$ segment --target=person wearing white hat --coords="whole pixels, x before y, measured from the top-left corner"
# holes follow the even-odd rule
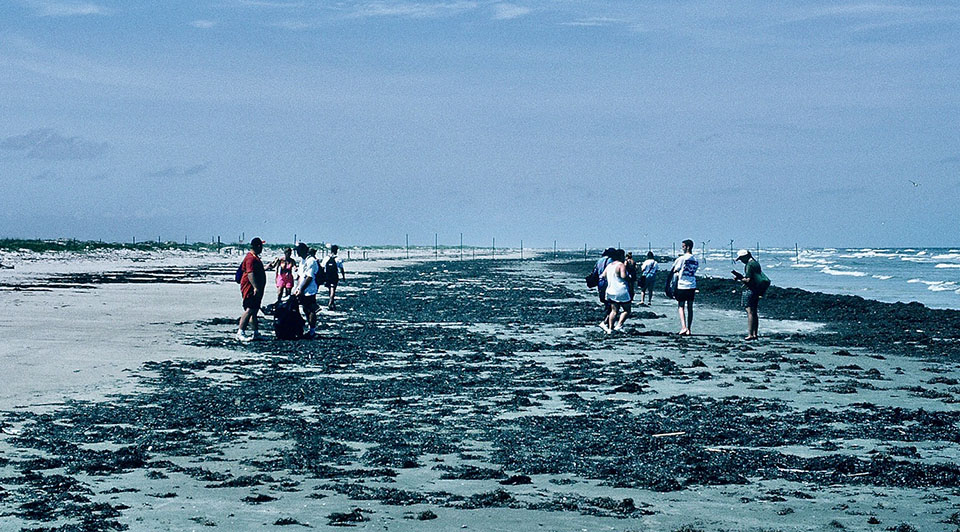
[[[744,263],[744,273],[742,274],[736,271],[732,271],[736,279],[744,285],[741,303],[747,312],[748,322],[748,334],[744,339],[748,341],[759,339],[758,331],[759,327],[758,308],[759,299],[764,295],[771,281],[762,272],[761,266],[748,250],[742,249],[738,251],[736,260]]]

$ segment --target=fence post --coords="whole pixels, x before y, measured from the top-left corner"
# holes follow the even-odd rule
[[[407,233],[405,236],[406,241],[405,246],[406,254],[406,258],[409,259],[409,236]]]

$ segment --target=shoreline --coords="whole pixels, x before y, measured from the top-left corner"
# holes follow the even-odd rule
[[[919,303],[891,303],[868,299],[859,296],[807,291],[799,288],[782,288],[774,284],[760,301],[761,335],[763,335],[763,319],[792,320],[823,323],[829,333],[804,335],[804,339],[816,341],[824,344],[842,344],[850,347],[883,348],[896,353],[936,357],[941,356],[951,360],[960,360],[960,310],[931,308]],[[720,309],[740,311],[741,284],[729,278],[698,277],[696,303]],[[581,261],[559,263],[554,269],[571,274],[588,273],[592,264]],[[655,281],[655,297],[663,298],[663,286],[666,281],[666,272],[659,271]]]

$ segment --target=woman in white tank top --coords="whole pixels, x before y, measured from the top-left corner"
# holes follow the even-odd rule
[[[603,276],[607,281],[606,297],[611,306],[611,311],[600,325],[608,334],[613,330],[619,330],[630,314],[630,297],[628,283],[628,277],[625,264],[625,254],[623,250],[617,250],[613,257],[613,261],[604,269]]]

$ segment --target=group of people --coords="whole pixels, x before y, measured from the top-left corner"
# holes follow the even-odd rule
[[[640,305],[648,305],[652,302],[654,282],[658,269],[658,263],[653,253],[648,251],[645,261],[638,267],[631,254],[621,249],[609,248],[602,253],[588,279],[588,286],[592,285],[591,276],[596,283],[599,299],[604,305],[604,317],[599,326],[608,334],[620,329],[631,314],[631,306],[638,284],[641,292]],[[694,242],[688,238],[681,243],[682,253],[672,262],[664,292],[677,301],[680,325],[679,336],[692,336],[693,305],[697,289],[696,273],[699,267],[699,259],[693,254]],[[744,273],[733,271],[734,278],[743,284],[742,303],[748,318],[748,333],[744,340],[750,341],[758,339],[759,320],[757,311],[759,302],[770,283],[757,261],[748,250],[743,249],[738,252],[736,260],[744,263]]]
[[[338,258],[338,245],[331,245],[327,256],[320,260],[316,258],[317,250],[302,242],[294,248],[286,248],[283,255],[273,260],[265,267],[261,259],[265,242],[259,238],[253,238],[250,245],[250,250],[244,258],[237,273],[243,300],[243,313],[238,323],[237,339],[243,342],[260,339],[258,319],[266,286],[266,270],[274,270],[278,304],[284,296],[295,298],[302,309],[309,329],[304,337],[311,338],[316,336],[318,304],[317,299],[321,284],[326,287],[328,293],[327,308],[333,311],[336,307],[335,300],[336,290],[340,280],[346,278],[342,260]],[[252,330],[252,336],[247,336],[246,331],[248,324]],[[292,258],[295,250],[299,260]]]

